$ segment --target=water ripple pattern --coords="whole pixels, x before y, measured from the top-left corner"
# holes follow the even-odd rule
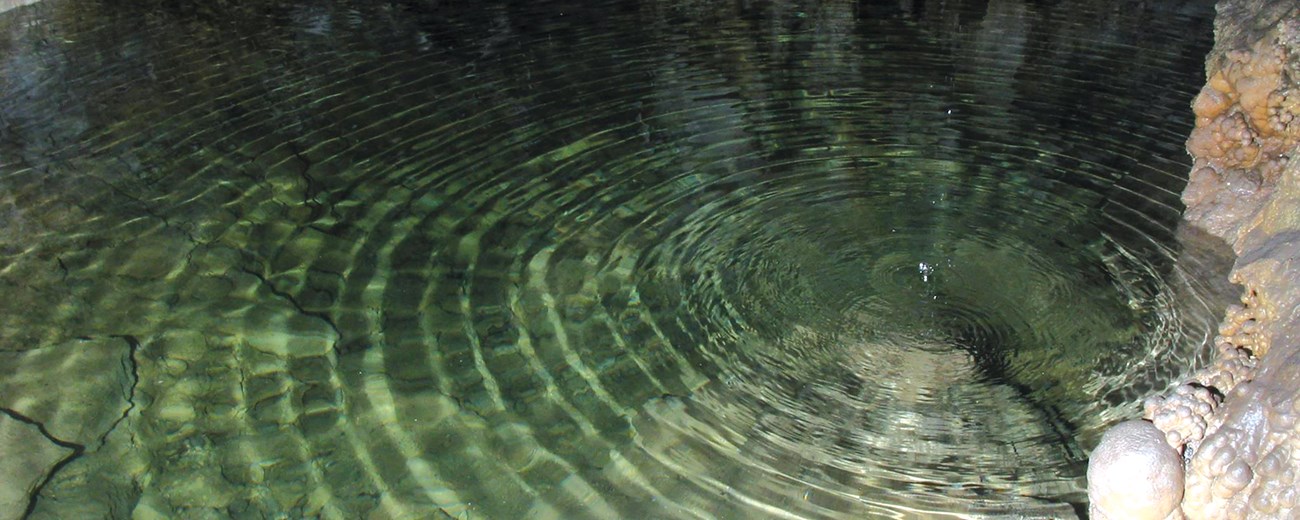
[[[129,338],[133,380],[124,419],[58,470],[31,501],[32,518],[116,517],[535,518],[1071,518],[1085,509],[1086,454],[1108,423],[1137,414],[1139,399],[1200,365],[1220,304],[1203,278],[1213,255],[1179,227],[1189,109],[1211,33],[1209,3],[1087,1],[1069,5],[1018,1],[700,2],[692,0],[495,2],[321,0],[194,3],[47,0],[1,14],[4,83],[0,83],[0,275],[6,288],[0,349],[18,354],[83,338]]]

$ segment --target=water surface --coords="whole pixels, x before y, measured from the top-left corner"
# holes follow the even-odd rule
[[[44,480],[28,509],[31,517],[624,518],[1068,518],[1084,510],[1086,455],[1108,423],[1138,414],[1138,400],[1201,364],[1221,304],[1207,283],[1217,257],[1179,228],[1190,110],[1210,40],[1210,2],[835,1],[373,2],[362,0],[214,3],[49,0],[1,14],[0,279],[5,287],[0,348],[16,360],[43,351],[123,348],[112,417]],[[31,402],[106,399],[65,372],[10,369],[9,377],[58,387],[5,398],[4,408],[24,413]]]

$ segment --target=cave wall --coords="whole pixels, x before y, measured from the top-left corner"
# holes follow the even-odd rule
[[[1300,326],[1300,127],[1300,4],[1292,0],[1223,0],[1217,6],[1214,49],[1207,58],[1207,82],[1193,104],[1197,124],[1186,145],[1195,162],[1183,197],[1188,221],[1226,240],[1238,256],[1230,278],[1244,289],[1240,304],[1229,306],[1215,341],[1220,358],[1173,394],[1147,401],[1146,417],[1166,434],[1166,439],[1187,461],[1181,513],[1191,519],[1300,518]]]

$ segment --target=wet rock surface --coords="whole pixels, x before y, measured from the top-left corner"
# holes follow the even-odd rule
[[[22,518],[31,500],[31,494],[37,490],[63,459],[75,455],[76,450],[53,443],[37,425],[9,413],[0,413],[0,443],[7,448],[0,461],[0,480],[6,484],[0,487],[0,519],[7,520]]]
[[[134,356],[138,343],[131,337],[78,338],[56,345],[19,352],[0,352],[0,483],[0,518],[25,518],[37,508],[39,495],[61,469],[75,464],[85,456],[94,456],[134,406],[136,372]]]
[[[1182,514],[1191,519],[1296,518],[1300,513],[1300,335],[1300,105],[1300,7],[1294,1],[1228,0],[1219,3],[1216,24],[1216,47],[1207,60],[1207,83],[1193,104],[1198,123],[1187,144],[1195,162],[1183,197],[1190,222],[1224,239],[1238,255],[1230,280],[1244,288],[1240,304],[1228,308],[1215,341],[1219,358],[1169,395],[1148,399],[1144,416],[1165,433],[1167,443],[1183,453],[1187,469]]]
[[[1177,508],[1182,495],[1183,468],[1179,454],[1165,443],[1164,433],[1147,421],[1133,420],[1119,424],[1106,433],[1089,461],[1088,478],[1092,485],[1089,489],[1091,517],[1095,520],[1117,519],[1138,520],[1160,520],[1166,518]]]

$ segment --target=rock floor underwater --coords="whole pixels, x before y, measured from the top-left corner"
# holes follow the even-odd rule
[[[1202,2],[741,2],[461,2],[352,0],[221,2],[42,0],[0,14],[0,518],[1300,518],[1300,285],[1300,93],[1300,8],[1285,0]]]

